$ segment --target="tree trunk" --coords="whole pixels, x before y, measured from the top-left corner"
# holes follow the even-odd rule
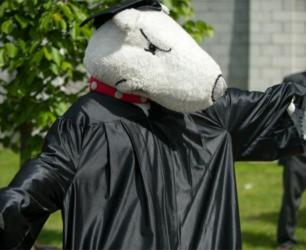
[[[30,123],[25,123],[21,125],[20,130],[20,167],[28,160],[31,158],[31,151],[29,145],[29,140],[31,136],[32,128],[32,124]]]

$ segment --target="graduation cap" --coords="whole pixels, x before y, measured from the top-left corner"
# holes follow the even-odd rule
[[[115,15],[120,12],[126,9],[134,8],[135,9],[146,9],[160,11],[162,10],[162,7],[159,1],[160,0],[134,0],[132,1],[125,1],[119,4],[102,11],[91,16],[82,22],[80,26],[82,26],[86,24],[92,20],[94,20],[93,24],[94,24],[95,28],[97,29],[110,19]]]

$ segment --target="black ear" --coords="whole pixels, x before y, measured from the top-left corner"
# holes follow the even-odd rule
[[[148,9],[152,10],[161,11],[162,7],[159,1],[160,0],[134,0],[132,1],[124,1],[119,4],[102,11],[95,14],[89,17],[83,21],[80,25],[81,26],[85,25],[86,24],[92,20],[94,20],[93,24],[94,24],[95,28],[97,29],[110,19],[115,15],[120,12],[126,9],[134,8],[135,9]]]

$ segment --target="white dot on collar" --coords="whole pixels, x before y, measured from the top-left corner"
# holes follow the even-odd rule
[[[94,80],[91,84],[91,89],[94,90],[97,88],[97,84]]]
[[[120,91],[116,91],[114,96],[118,99],[121,99],[123,95]]]

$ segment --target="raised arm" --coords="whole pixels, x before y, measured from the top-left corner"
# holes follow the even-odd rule
[[[32,245],[41,229],[49,214],[61,208],[65,193],[73,178],[77,167],[79,155],[81,150],[80,138],[81,128],[76,124],[70,120],[58,119],[48,132],[42,152],[37,158],[29,161],[22,167],[13,180],[7,188],[0,189],[0,249],[29,249]]]
[[[231,96],[231,113],[229,119],[229,129],[231,132],[233,141],[235,160],[274,160],[283,156],[301,153],[304,151],[303,131],[302,124],[303,114],[300,109],[300,104],[306,93],[306,82],[293,82],[287,81],[279,85],[274,86],[268,89],[264,93],[254,92],[234,92]],[[287,109],[294,97],[296,109],[294,113],[290,116]]]
[[[302,153],[304,149],[303,133],[301,124],[301,112],[299,112],[300,104],[302,99],[306,93],[306,78],[296,82],[285,81],[281,84],[269,88],[264,92],[252,92],[235,89],[229,89],[226,95],[218,100],[215,106],[215,112],[227,130],[231,134],[235,160],[273,160],[285,155]],[[287,110],[293,98],[295,98],[296,106],[296,111],[291,118]]]

